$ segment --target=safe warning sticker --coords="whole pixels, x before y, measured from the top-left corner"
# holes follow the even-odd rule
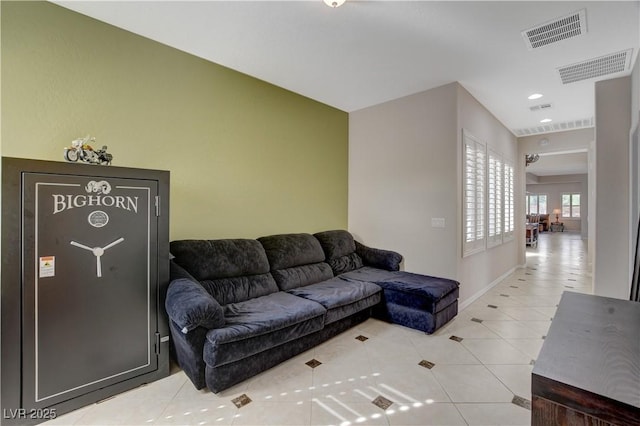
[[[55,276],[55,256],[43,256],[39,258],[39,278],[51,277]]]

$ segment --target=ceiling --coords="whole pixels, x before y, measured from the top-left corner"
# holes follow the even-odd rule
[[[348,112],[458,81],[518,137],[594,126],[594,81],[629,75],[640,46],[640,1],[611,2],[544,1],[350,1],[336,9],[328,8],[321,0],[297,1],[178,1],[156,0],[128,1],[75,1],[53,1],[70,9],[268,82]],[[581,14],[583,33],[532,50],[526,43],[522,32],[565,16]],[[597,77],[564,84],[558,69],[623,51],[627,57],[622,70]],[[587,153],[548,153],[526,169],[528,173],[543,176],[587,173]],[[531,93],[542,93],[543,97],[536,100],[526,99]],[[545,124],[540,122],[544,117],[553,120]]]
[[[640,2],[520,1],[348,1],[334,10],[320,1],[144,1],[53,1],[60,5],[335,107],[349,112],[456,81],[460,83],[517,136],[593,126],[594,108],[594,81],[631,74],[629,67],[617,73],[567,84],[562,83],[558,68],[622,51],[628,51],[628,63],[634,63],[640,42]],[[586,34],[530,50],[525,43],[522,31],[584,9],[586,13]],[[533,112],[530,107],[550,103],[551,108]],[[535,91],[545,96],[533,101],[526,98]],[[539,123],[544,117],[554,120],[546,125]]]
[[[526,168],[526,172],[539,176],[547,176],[570,175],[586,174],[588,171],[588,158],[587,149],[568,152],[546,153],[539,154],[539,158],[536,162],[529,164]]]

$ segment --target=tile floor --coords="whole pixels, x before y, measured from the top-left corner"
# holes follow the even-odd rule
[[[197,391],[177,367],[169,377],[62,416],[45,424],[84,425],[330,425],[530,425],[530,374],[563,290],[591,293],[591,276],[587,262],[586,243],[575,233],[543,233],[537,248],[527,248],[527,268],[519,269],[465,309],[450,323],[432,335],[371,319],[319,346],[217,395],[205,390]],[[322,363],[313,368],[305,363],[313,359]]]

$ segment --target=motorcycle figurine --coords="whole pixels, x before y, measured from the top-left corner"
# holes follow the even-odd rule
[[[108,153],[107,150],[107,146],[103,144],[102,148],[94,152],[98,164],[103,164],[110,165],[113,158],[112,154]]]
[[[88,137],[73,140],[70,147],[64,147],[64,159],[70,162],[76,162],[79,160],[91,164],[105,164],[110,165],[113,157],[110,153],[107,153],[107,146],[104,144],[100,150],[96,151],[87,142],[95,142],[95,138]]]

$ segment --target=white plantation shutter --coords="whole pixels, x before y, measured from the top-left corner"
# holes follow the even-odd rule
[[[489,149],[488,178],[487,209],[488,229],[488,235],[487,246],[492,247],[502,243],[503,223],[503,163],[501,155]]]
[[[504,227],[503,240],[508,241],[514,238],[515,223],[514,202],[514,168],[512,162],[505,161],[504,164]]]
[[[463,130],[463,203],[464,207],[463,214],[463,257],[485,249],[485,178],[486,156],[486,148],[484,144],[477,140],[467,132]]]

